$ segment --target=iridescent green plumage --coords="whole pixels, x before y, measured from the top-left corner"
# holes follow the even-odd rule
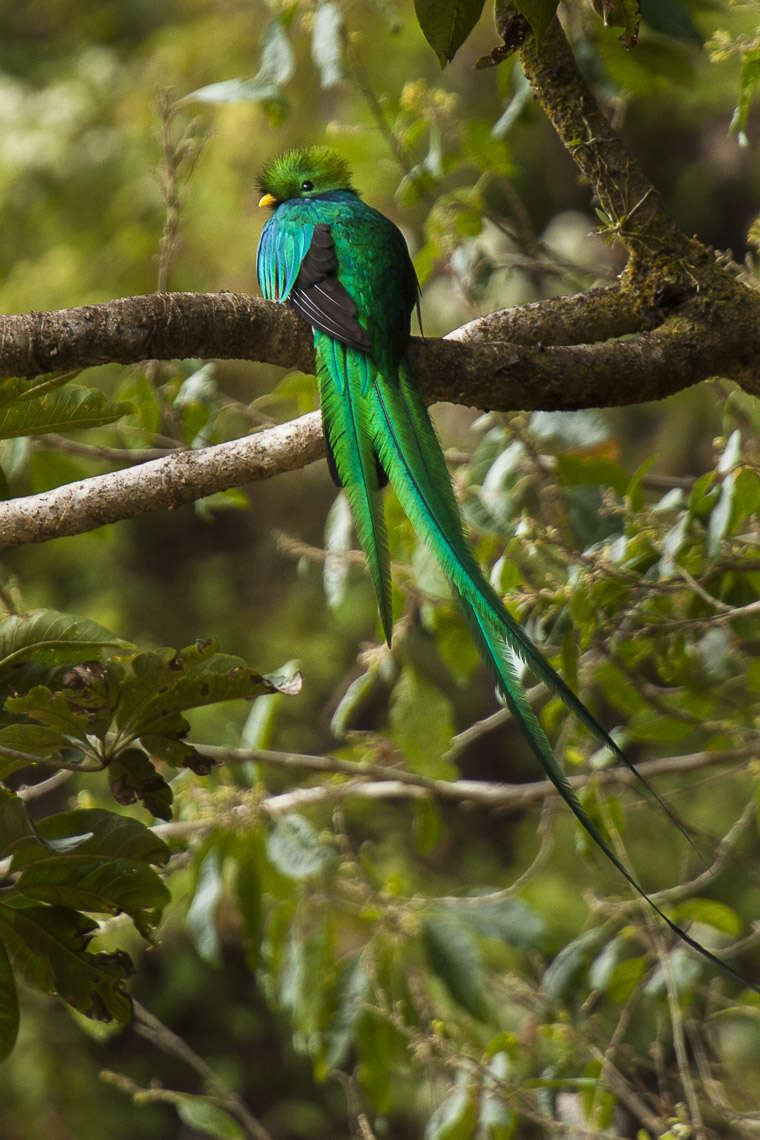
[[[392,222],[357,198],[344,160],[325,148],[304,148],[276,157],[260,175],[261,205],[276,207],[262,234],[257,259],[258,276],[265,298],[290,302],[314,329],[316,366],[329,459],[334,476],[346,489],[376,592],[383,629],[389,643],[392,630],[389,566],[383,514],[378,491],[386,475],[416,530],[433,549],[462,606],[475,641],[503,697],[548,776],[584,828],[631,885],[681,938],[704,956],[737,976],[734,971],[670,920],[638,884],[580,803],[561,769],[515,671],[512,654],[517,654],[599,740],[631,769],[679,827],[677,819],[643,779],[591,713],[553,669],[505,607],[484,576],[466,539],[442,452],[405,356],[418,287],[404,239]]]

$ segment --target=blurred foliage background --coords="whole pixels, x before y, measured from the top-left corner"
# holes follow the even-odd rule
[[[216,704],[189,714],[195,742],[270,752],[202,775],[168,770],[182,836],[168,828],[170,904],[153,950],[125,923],[107,923],[98,945],[128,949],[138,968],[130,992],[245,1102],[275,1140],[358,1136],[362,1112],[378,1137],[503,1137],[560,1134],[637,1136],[641,1104],[681,1135],[754,1135],[760,1103],[760,1005],[666,940],[626,895],[565,814],[540,804],[499,812],[442,800],[329,798],[269,823],[254,814],[255,798],[318,783],[319,775],[285,763],[294,753],[405,767],[423,777],[529,781],[539,778],[530,755],[497,708],[491,685],[437,571],[388,494],[398,624],[392,653],[382,649],[370,586],[350,550],[345,507],[322,464],[168,513],[4,554],[4,607],[78,613],[142,647],[183,646],[208,636],[264,673],[298,663],[303,691]],[[623,265],[514,61],[480,71],[473,66],[496,42],[489,13],[444,72],[423,37],[408,0],[171,0],[21,0],[3,13],[0,41],[0,309],[43,311],[159,289],[255,291],[256,174],[264,159],[292,144],[329,142],[350,160],[362,195],[403,227],[422,282],[424,332],[438,336],[481,313],[610,281]],[[489,415],[451,405],[434,410],[464,512],[495,585],[634,760],[697,757],[657,785],[694,829],[714,875],[665,901],[714,948],[740,942],[731,962],[747,977],[760,978],[760,952],[749,936],[760,907],[756,830],[760,457],[755,402],[719,379],[661,403],[594,413]],[[681,223],[754,276],[760,124],[748,105],[758,32],[757,4],[664,0],[645,5],[639,46],[627,52],[586,2],[562,6],[575,51],[600,100]],[[257,1135],[204,1098],[204,1073],[145,1019],[137,1029],[103,1027],[24,987],[19,1044],[0,1070],[0,1133],[9,1140]],[[88,432],[19,436],[0,445],[10,494],[27,494],[130,462],[130,449],[204,445],[243,434],[317,406],[313,378],[241,362],[181,362],[92,369],[80,381],[131,407],[116,423]],[[617,836],[638,876],[653,892],[696,877],[700,866],[673,827],[635,791],[590,783],[584,803]],[[29,808],[32,813],[114,806],[102,777],[77,775]],[[550,701],[541,714],[571,772],[600,764],[586,736]],[[729,859],[712,864],[721,839],[732,827]]]

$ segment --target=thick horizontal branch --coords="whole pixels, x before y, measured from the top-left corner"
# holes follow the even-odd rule
[[[66,484],[44,493],[0,503],[0,549],[81,533],[103,525],[160,509],[173,509],[183,504],[228,488],[268,478],[283,471],[302,467],[325,453],[319,412],[310,414],[256,435],[203,449],[176,451],[165,457],[118,471]]]
[[[713,375],[735,374],[749,391],[759,390],[756,362],[760,357],[759,297],[746,289],[743,311],[728,322],[717,309],[715,321],[697,326],[682,314],[657,328],[624,339],[585,344],[527,344],[491,338],[491,330],[505,327],[503,313],[483,318],[445,339],[413,339],[409,351],[411,366],[428,401],[445,400],[498,410],[531,409],[565,410],[636,403],[665,396]],[[140,297],[56,313],[0,318],[0,337],[11,361],[49,368],[52,358],[44,358],[38,340],[58,328],[60,364],[70,368],[110,360],[140,360],[149,352],[172,358],[204,354],[251,357],[302,368],[312,367],[310,331],[287,307],[232,294],[179,294]],[[41,494],[0,503],[0,549],[87,531],[104,524],[179,505],[229,487],[256,481],[307,464],[324,453],[318,415],[313,415],[245,439],[193,451],[179,451],[137,466],[68,484]],[[582,299],[565,298],[546,303],[563,318],[566,337],[570,337],[569,311],[585,309]],[[625,322],[617,307],[607,314],[620,332]],[[146,331],[159,312],[166,320],[159,333]],[[530,305],[521,311],[535,332],[536,310]],[[511,318],[514,329],[519,328],[519,315]],[[229,334],[220,337],[218,324]]]
[[[151,359],[206,358],[259,360],[307,371],[313,370],[313,355],[310,330],[294,311],[248,294],[178,292],[143,295],[51,312],[32,312],[20,315],[0,316],[0,376],[35,376],[43,372],[83,368],[106,363],[132,364]]]

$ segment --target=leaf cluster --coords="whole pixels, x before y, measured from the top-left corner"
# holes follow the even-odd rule
[[[187,742],[187,710],[265,693],[298,691],[299,678],[271,679],[254,672],[239,658],[219,653],[214,641],[198,642],[183,650],[138,651],[93,621],[44,610],[6,618],[0,625],[0,780],[5,781],[23,770],[106,771],[112,796],[122,806],[140,802],[154,817],[171,818],[172,789],[164,772],[181,766],[206,775],[213,764]],[[126,815],[97,809],[55,813],[33,823],[23,799],[7,787],[0,788],[0,855],[6,882],[0,889],[1,991],[0,996],[1,1056],[7,1056],[15,1041],[19,1021],[14,972],[45,993],[54,993],[89,1018],[126,1022],[132,1008],[124,985],[133,968],[124,951],[92,954],[87,948],[99,925],[90,915],[126,914],[143,937],[152,939],[170,892],[153,867],[167,863],[169,848],[142,823]]]

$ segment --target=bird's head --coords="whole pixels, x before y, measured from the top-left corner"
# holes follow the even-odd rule
[[[262,196],[259,201],[260,207],[275,207],[282,202],[297,198],[309,198],[334,190],[352,190],[350,169],[344,159],[328,147],[315,146],[306,148],[296,148],[277,156],[266,165],[259,176],[258,183]]]

